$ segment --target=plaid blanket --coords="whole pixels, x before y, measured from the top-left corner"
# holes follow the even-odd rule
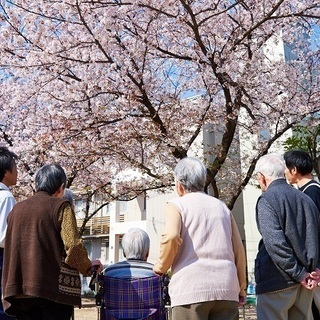
[[[104,276],[104,290],[105,312],[105,320],[122,319],[133,319],[164,320],[166,319],[164,302],[163,297],[163,277],[153,276],[155,277],[141,278],[113,278]]]

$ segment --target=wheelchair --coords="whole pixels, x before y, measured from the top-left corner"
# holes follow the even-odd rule
[[[143,278],[118,278],[108,277],[100,273],[101,274],[93,274],[89,285],[91,290],[95,291],[96,305],[98,308],[98,319],[101,320],[136,320],[140,319],[155,320],[169,320],[169,311],[170,299],[168,293],[168,287],[169,279],[167,275],[163,276],[155,276]]]

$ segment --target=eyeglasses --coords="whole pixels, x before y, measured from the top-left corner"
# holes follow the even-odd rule
[[[259,175],[263,177],[265,177],[263,176],[265,175],[260,172],[256,172],[257,179]]]

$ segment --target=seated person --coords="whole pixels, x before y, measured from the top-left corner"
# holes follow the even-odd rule
[[[148,234],[144,231],[138,228],[131,228],[123,237],[122,242],[123,252],[126,260],[110,265],[106,270],[104,274],[104,282],[106,289],[104,292],[104,301],[103,306],[105,320],[123,319],[136,319],[165,320],[166,316],[165,303],[164,299],[165,297],[163,285],[164,277],[157,276],[153,271],[153,265],[147,262],[150,246],[150,240]]]
[[[150,246],[150,239],[148,235],[144,230],[137,228],[132,228],[123,236],[122,241],[123,252],[126,259],[125,261],[121,261],[107,267],[104,275],[108,277],[121,278],[139,278],[150,277],[155,276],[153,269],[153,265],[147,262]]]

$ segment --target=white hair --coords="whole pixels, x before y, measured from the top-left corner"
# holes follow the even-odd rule
[[[150,239],[147,233],[143,230],[139,228],[130,228],[127,233],[123,236],[122,241],[122,246],[124,254],[127,260],[128,259],[135,259],[142,260],[146,261],[149,253],[150,245]]]
[[[272,179],[275,179],[284,178],[285,164],[283,157],[279,154],[275,153],[271,153],[263,156],[257,161],[255,169],[256,173],[260,172],[262,174],[266,177],[268,177]]]
[[[206,169],[202,162],[199,159],[191,157],[187,157],[180,160],[176,166],[174,172],[175,180],[181,183],[181,184],[187,192],[192,192],[203,191],[205,186],[206,178]]]

